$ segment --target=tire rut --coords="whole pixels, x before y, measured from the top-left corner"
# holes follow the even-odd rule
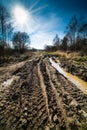
[[[26,62],[21,68],[16,70],[12,73],[10,74],[17,76],[19,76],[18,80],[15,80],[12,84],[12,85],[7,88],[3,93],[3,95],[0,99],[0,130],[83,130],[81,129],[86,130],[87,128],[87,95],[86,95],[82,92],[74,85],[61,75],[50,65],[48,57],[46,55],[41,57],[39,56],[35,58],[30,61],[26,61]],[[57,62],[56,58],[54,58],[56,61]]]
[[[47,65],[49,72],[50,70],[51,80],[60,96],[62,100],[61,99],[61,104],[62,104],[64,109],[66,112],[66,113],[68,124],[72,130],[73,128],[74,127],[75,127],[74,129],[81,129],[79,128],[85,129],[85,126],[87,126],[87,120],[86,116],[87,112],[87,95],[82,92],[73,84],[61,75],[52,67],[51,67],[49,63]]]
[[[63,126],[65,130],[67,127],[67,130],[68,130],[68,128],[67,124],[65,127],[66,122],[65,124],[65,117],[62,116],[64,115],[63,108],[61,108],[59,104],[60,104],[60,100],[56,91],[51,81],[50,82],[50,77],[47,71],[46,66],[44,62],[41,62],[40,67],[41,67],[41,71],[44,79],[44,83],[46,87],[47,94],[48,98],[48,105],[51,118],[51,120],[53,124],[53,128],[54,130],[57,124],[59,128],[60,126],[60,130],[61,128],[62,123],[64,126]],[[61,116],[60,120],[59,117],[59,116]],[[59,98],[59,102],[58,100]]]
[[[42,88],[40,85],[40,81],[38,74],[38,64],[40,59],[36,59],[36,60],[30,62],[26,62],[26,64],[19,70],[15,72],[15,75],[20,75],[20,79],[16,82],[15,81],[6,93],[5,91],[5,98],[1,100],[1,104],[2,106],[0,108],[0,130],[15,130],[15,128],[19,130],[23,129],[26,130],[28,129],[32,130],[36,130],[45,126],[46,125],[47,125],[49,119],[46,102],[44,96],[42,89]]]

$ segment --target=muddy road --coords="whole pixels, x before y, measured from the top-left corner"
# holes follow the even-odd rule
[[[72,83],[66,78],[62,75],[56,71],[56,69],[51,66],[48,56],[38,56],[36,57],[25,61],[16,66],[16,67],[5,69],[0,70],[0,130],[87,130],[87,95],[82,92],[79,88]],[[56,59],[56,57],[51,57],[52,59]]]

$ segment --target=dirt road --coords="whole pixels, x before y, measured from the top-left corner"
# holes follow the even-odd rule
[[[0,130],[87,130],[87,95],[85,94],[73,84],[66,78],[62,75],[57,72],[51,65],[49,61],[49,57],[47,56],[38,56],[34,58],[25,62],[19,67],[17,66],[16,68],[12,69],[4,70],[0,75],[0,126]],[[7,80],[13,78],[11,77],[15,77],[10,84],[6,85],[5,86]],[[6,80],[4,84],[3,85],[4,80]],[[1,75],[3,74],[4,76]]]

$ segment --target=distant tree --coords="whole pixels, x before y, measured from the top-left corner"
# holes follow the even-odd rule
[[[15,33],[14,34],[12,39],[13,43],[14,49],[20,52],[24,51],[27,47],[27,44],[30,44],[30,38],[27,33],[23,32],[17,32]]]
[[[3,59],[5,55],[6,57],[7,53],[7,48],[10,48],[11,50],[10,45],[9,43],[9,47],[8,47],[8,43],[11,39],[12,38],[8,36],[12,34],[12,29],[10,21],[10,16],[7,10],[4,6],[0,4],[0,52],[1,54],[0,55],[3,56]]]
[[[76,50],[79,50],[86,54],[87,54],[87,20],[85,19],[86,18],[81,16],[78,20],[78,35],[76,41]]]
[[[61,48],[63,51],[67,51],[68,45],[68,38],[65,36],[62,41]]]
[[[6,35],[7,37],[6,33],[8,25],[8,20],[9,22],[8,18],[9,20],[9,14],[6,9],[3,5],[0,5],[0,37],[1,41],[6,42]]]
[[[1,56],[4,57],[4,53],[5,43],[1,41],[0,42],[0,58]]]
[[[52,51],[52,46],[48,45],[45,45],[45,51],[49,51],[48,52]]]
[[[60,40],[57,33],[55,37],[53,40],[53,47],[54,45],[57,51],[59,48],[60,42]]]
[[[9,24],[7,26],[7,43],[10,44],[11,39],[12,41],[12,36],[13,30],[12,25],[9,21]]]
[[[67,35],[69,39],[71,44],[75,43],[76,37],[77,37],[78,27],[78,21],[76,16],[73,16],[70,21],[67,27]]]
[[[87,38],[87,22],[85,23],[79,28],[79,33],[81,34],[80,37],[81,35],[84,39]]]

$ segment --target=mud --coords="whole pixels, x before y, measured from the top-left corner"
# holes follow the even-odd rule
[[[70,60],[70,58],[61,57],[60,59],[61,63],[61,67],[62,67],[68,72],[72,74],[77,76],[83,80],[87,82],[87,61],[82,61],[84,62],[80,61],[78,61],[74,58],[73,60],[73,56]]]
[[[87,128],[87,95],[85,94],[80,90],[66,78],[56,71],[51,65],[48,56],[38,56],[30,60],[26,60],[23,65],[19,67],[12,70],[9,70],[9,73],[6,69],[3,73],[4,74],[0,80],[0,84],[4,82],[4,78],[9,79],[13,76],[18,77],[13,80],[11,84],[5,87],[4,85],[4,89],[0,89],[0,130],[86,130]],[[6,76],[6,74],[8,74],[8,78]]]

